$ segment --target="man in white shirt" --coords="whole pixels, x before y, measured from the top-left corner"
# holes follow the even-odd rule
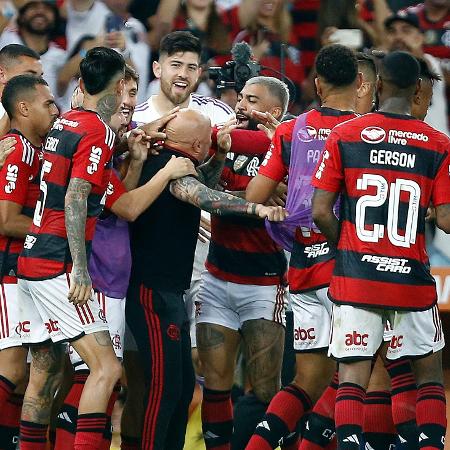
[[[207,115],[210,119],[212,126],[220,125],[234,117],[234,112],[230,107],[219,100],[193,93],[196,88],[201,71],[200,62],[201,42],[189,32],[181,31],[175,31],[165,36],[161,42],[159,60],[153,63],[153,70],[155,75],[160,81],[160,87],[158,93],[136,107],[132,120],[136,126],[142,126],[166,114],[175,107],[196,109]],[[129,449],[135,444],[138,449],[142,423],[135,420],[138,416],[142,421],[143,411],[137,411],[137,402],[127,402],[122,419],[122,442],[126,441]],[[128,335],[125,340],[125,366],[127,373],[130,398],[138,398],[138,393],[142,387],[139,378],[139,373],[136,369],[139,360],[137,354],[130,351],[137,349],[129,346]],[[188,313],[192,317],[191,309],[197,291],[201,273],[204,269],[204,264],[208,250],[208,243],[198,241],[196,250],[191,288],[186,297]],[[191,333],[192,338],[196,333]]]

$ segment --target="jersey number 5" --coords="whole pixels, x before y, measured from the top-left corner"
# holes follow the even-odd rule
[[[33,220],[34,225],[40,227],[45,204],[47,196],[47,184],[44,180],[45,173],[49,173],[52,167],[52,163],[48,161],[44,160],[42,167],[41,174],[40,186],[41,194],[40,199],[37,201],[34,215]]]
[[[406,179],[398,179],[389,185],[388,181],[383,176],[372,174],[364,174],[361,178],[357,179],[357,190],[366,190],[371,186],[376,187],[376,195],[364,195],[357,200],[356,207],[356,215],[355,220],[357,236],[362,242],[378,242],[380,238],[384,237],[386,228],[389,240],[395,246],[408,248],[416,242],[417,226],[420,204],[420,198],[421,192],[420,187],[416,182]],[[366,209],[371,207],[374,208],[382,206],[388,198],[388,207],[387,224],[374,223],[371,230],[366,228]],[[400,234],[398,229],[400,202],[402,192],[407,193],[409,198],[405,225],[404,234]]]

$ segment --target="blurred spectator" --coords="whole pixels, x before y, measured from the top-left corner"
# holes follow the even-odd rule
[[[33,0],[26,3],[19,9],[17,19],[17,28],[8,28],[4,30],[0,37],[0,49],[6,45],[14,43],[25,45],[40,54],[44,72],[44,77],[54,95],[57,95],[57,80],[59,71],[65,61],[66,55],[64,50],[52,42],[53,34],[58,25],[59,15],[58,10],[53,1],[43,0]]]
[[[180,3],[178,15],[175,18],[173,25],[173,30],[182,30],[189,31],[196,36],[202,41],[203,49],[201,60],[202,63],[206,63],[210,59],[218,55],[227,55],[228,58],[231,47],[231,42],[228,35],[228,30],[222,22],[220,17],[216,9],[215,0],[185,0]]]
[[[385,28],[385,33],[384,33],[386,48],[390,51],[400,50],[407,51],[419,58],[423,58],[428,64],[431,70],[442,77],[443,73],[438,60],[429,54],[424,53],[424,34],[420,27],[417,16],[413,14],[404,12],[399,12],[387,18],[384,24]],[[433,88],[433,99],[427,115],[425,121],[435,128],[444,133],[449,134],[447,122],[447,107],[445,93],[445,83],[442,81],[435,81]]]
[[[71,52],[76,44],[86,34],[97,36],[102,40],[103,45],[116,49],[122,53],[125,59],[129,59],[138,72],[142,83],[146,85],[148,79],[150,59],[150,49],[146,42],[145,27],[141,22],[130,16],[128,9],[131,0],[106,0],[102,1],[96,0],[67,0],[67,26],[66,30],[68,51]]]

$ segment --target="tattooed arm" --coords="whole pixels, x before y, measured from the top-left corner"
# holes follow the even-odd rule
[[[443,204],[435,207],[436,221],[436,225],[447,234],[450,234],[450,204]]]
[[[240,215],[264,218],[274,221],[283,221],[286,215],[284,208],[279,207],[269,207],[259,204],[253,203],[224,192],[213,190],[204,185],[198,180],[192,177],[184,177],[174,181],[170,185],[171,194],[180,200],[191,204],[211,213],[218,215]]]
[[[330,244],[336,245],[338,241],[340,228],[339,226],[339,222],[333,211],[333,207],[339,194],[316,188],[312,200],[312,217],[316,225],[325,236]]]
[[[87,199],[91,190],[91,185],[88,181],[78,178],[74,178],[70,180],[65,198],[65,224],[67,233],[67,237],[73,262],[73,267],[70,276],[70,288],[68,296],[69,300],[75,304],[85,304],[91,297],[92,283],[88,271],[85,238],[85,233],[87,213]]]

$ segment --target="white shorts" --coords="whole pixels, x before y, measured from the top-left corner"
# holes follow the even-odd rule
[[[69,290],[69,283],[68,274],[64,274],[54,278],[40,281],[18,280],[18,297],[21,323],[29,322],[29,328],[27,332],[22,328],[21,334],[22,344],[36,344],[44,342],[50,339],[54,342],[73,341],[87,334],[108,330],[108,325],[105,317],[97,301],[88,301],[84,306],[76,306],[69,302],[67,297]]]
[[[290,294],[292,308],[294,320],[294,350],[297,352],[306,352],[322,350],[328,348],[330,336],[331,316],[332,304],[327,295],[328,288],[322,288],[317,290],[299,294]]]
[[[196,304],[196,323],[210,323],[220,325],[235,330],[239,330],[244,322],[257,319],[264,319],[285,325],[286,291],[285,287],[278,285],[267,286],[238,284],[221,280],[213,276],[208,271],[203,274]]]
[[[190,330],[191,348],[197,348],[196,339],[196,323],[195,319],[197,306],[200,303],[197,301],[200,289],[200,286],[202,282],[201,279],[192,279],[190,287],[185,293],[184,297],[186,310],[189,320]]]
[[[120,299],[108,297],[101,293],[96,291],[95,294],[95,298],[99,304],[106,318],[113,348],[118,359],[122,361],[123,355],[123,347],[125,331],[125,310],[126,298]],[[69,346],[69,353],[71,362],[75,369],[75,370],[88,369],[87,366],[72,346]]]
[[[442,349],[445,344],[442,326],[437,306],[425,311],[402,311],[358,308],[348,305],[333,305],[332,322],[332,328],[330,341],[329,354],[338,359],[355,358],[370,359],[377,351],[384,339],[386,323],[388,319],[392,328],[392,333],[386,357],[391,360],[408,357],[409,358],[422,357]]]
[[[22,345],[21,336],[20,336],[22,326],[26,331],[29,327],[29,323],[21,323],[20,319],[19,306],[17,292],[17,283],[0,283],[0,350],[20,346]]]

